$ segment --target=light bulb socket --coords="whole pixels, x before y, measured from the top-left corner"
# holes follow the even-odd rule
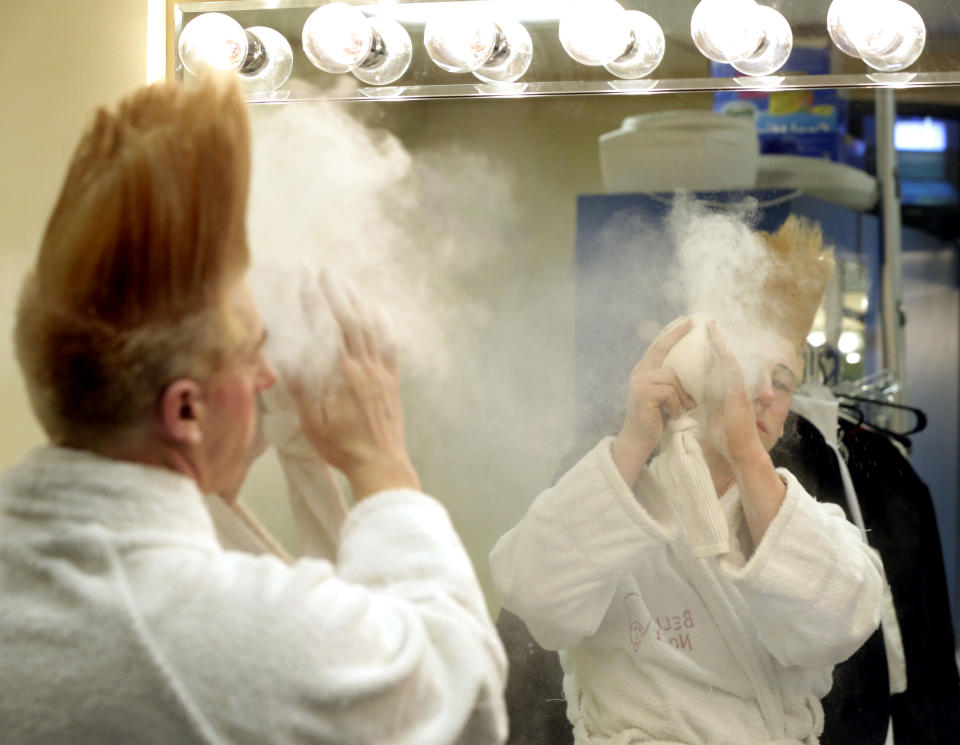
[[[489,52],[483,64],[472,72],[476,78],[484,82],[493,84],[512,83],[526,73],[532,60],[533,48],[531,37],[526,28],[516,20],[501,16],[493,19],[494,38]]]
[[[272,28],[263,26],[253,26],[246,29],[249,47],[257,46],[255,55],[248,55],[249,61],[245,62],[239,71],[239,78],[246,91],[252,95],[262,95],[276,90],[288,80],[293,68],[293,52],[288,40],[279,32]]]
[[[629,34],[627,44],[622,54],[603,66],[607,71],[623,79],[639,79],[649,74],[659,66],[665,51],[665,38],[661,27],[652,17],[640,11],[625,11],[624,18],[628,22]]]
[[[382,37],[375,29],[371,28],[371,41],[369,51],[366,56],[357,67],[371,69],[381,63],[388,53],[386,46]]]
[[[255,75],[264,69],[268,62],[268,56],[264,45],[256,34],[250,32],[249,29],[245,29],[245,33],[247,40],[247,53],[239,69],[240,73],[246,75]]]
[[[409,33],[397,22],[384,16],[373,16],[368,19],[370,30],[370,49],[362,61],[350,72],[362,82],[372,85],[384,85],[394,82],[405,74],[412,60],[413,48]]]
[[[494,42],[488,57],[481,67],[494,66],[504,61],[510,55],[510,49],[508,41],[500,26],[494,23],[496,31]]]

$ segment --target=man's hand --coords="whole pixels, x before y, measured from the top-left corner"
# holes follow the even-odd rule
[[[708,427],[715,444],[735,469],[746,462],[758,458],[762,459],[766,452],[758,434],[756,413],[745,383],[741,366],[729,346],[725,336],[714,321],[708,323],[708,331],[717,356],[717,371],[720,385],[707,389],[716,391],[715,400],[707,401],[710,414]]]
[[[623,425],[612,446],[612,454],[614,461],[627,484],[633,486],[647,460],[661,438],[667,417],[674,418],[682,416],[687,410],[694,408],[696,404],[683,388],[672,369],[662,367],[663,362],[671,348],[693,328],[693,320],[687,316],[676,320],[667,326],[657,337],[631,373],[626,416]]]
[[[322,311],[320,303],[327,303],[340,328],[338,370],[339,384],[321,398],[297,385],[293,386],[303,431],[327,462],[344,473],[350,481],[355,500],[386,489],[407,487],[420,490],[420,480],[407,454],[395,348],[386,329],[385,319],[361,300],[358,293],[348,284],[323,272],[316,286],[308,282],[302,297],[308,321]]]

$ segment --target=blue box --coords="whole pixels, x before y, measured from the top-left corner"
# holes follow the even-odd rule
[[[751,116],[756,122],[761,154],[785,154],[825,158],[839,162],[846,161],[845,142],[847,131],[847,102],[840,98],[836,90],[750,91],[725,90],[714,93],[714,110],[723,114]],[[777,74],[829,74],[831,49],[827,46],[814,48],[795,46],[786,64]],[[736,77],[741,75],[730,64],[711,62],[711,75],[715,77]]]

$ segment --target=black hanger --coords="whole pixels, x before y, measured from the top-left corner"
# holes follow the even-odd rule
[[[850,427],[844,427],[845,430],[853,429],[862,425],[865,420],[865,415],[861,408],[855,404],[838,402],[839,408],[843,410],[843,412],[853,416],[854,420],[849,423]]]
[[[913,428],[906,431],[896,433],[904,436],[917,433],[925,429],[927,425],[928,421],[926,414],[918,408],[892,402],[843,393],[835,394],[840,398],[869,404],[884,407],[911,412],[916,418],[916,422]],[[876,428],[883,429],[875,425],[870,425]]]
[[[913,444],[908,436],[921,431],[927,426],[927,418],[924,412],[918,408],[881,400],[842,393],[837,393],[838,399],[844,399],[911,412],[916,418],[916,423],[914,427],[904,432],[898,432],[878,425],[865,420],[865,415],[861,408],[854,404],[840,402],[841,408],[856,415],[857,420],[842,428],[845,434],[859,428],[883,435],[897,442],[909,451]]]

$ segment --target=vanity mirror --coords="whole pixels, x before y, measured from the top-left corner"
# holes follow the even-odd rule
[[[911,1],[925,26],[921,55],[902,70],[878,70],[840,51],[827,32],[827,0],[769,2],[791,27],[793,57],[767,75],[745,76],[704,55],[690,34],[695,2],[622,2],[621,10],[645,12],[663,33],[663,58],[643,77],[621,77],[603,65],[577,62],[561,39],[562,3],[355,3],[356,59],[315,63],[321,56],[303,37],[317,3],[249,1],[173,4],[176,37],[204,14],[224,13],[243,29],[272,28],[290,45],[290,76],[276,87],[248,89],[254,117],[255,158],[250,237],[261,259],[334,265],[355,275],[394,317],[401,341],[410,446],[426,487],[447,505],[470,551],[495,612],[499,606],[486,559],[497,540],[526,514],[534,498],[583,452],[620,425],[630,371],[658,330],[683,308],[671,292],[674,247],[663,228],[680,188],[707,208],[723,204],[752,227],[774,230],[792,213],[818,222],[837,255],[837,269],[808,341],[805,376],[842,395],[838,429],[859,449],[849,465],[858,485],[883,472],[904,442],[877,430],[903,434],[919,423],[914,412],[857,401],[872,397],[923,411],[926,429],[909,435],[910,492],[863,501],[862,517],[873,534],[898,524],[914,541],[885,557],[907,655],[908,693],[889,699],[889,668],[847,668],[837,688],[852,694],[829,705],[826,742],[838,742],[841,724],[867,721],[854,703],[880,698],[898,721],[894,742],[940,742],[953,724],[933,681],[955,685],[950,608],[957,595],[960,272],[955,215],[960,164],[960,16],[947,0]],[[530,60],[521,75],[489,79],[524,39],[506,44],[502,25],[489,48],[451,72],[457,52],[429,22],[471,5],[511,11],[530,37]],[[556,659],[533,654],[526,638],[511,649],[517,671],[528,654],[527,689],[511,683],[516,731],[532,738],[564,719],[563,704],[521,706],[519,701],[559,699]],[[255,466],[244,496],[275,531],[295,546],[292,521],[276,504],[283,477],[269,455]],[[887,718],[882,716],[850,742],[884,742]],[[374,80],[392,49],[402,53],[390,74]],[[174,74],[191,79],[177,50]],[[894,654],[873,639],[873,653]],[[373,34],[381,18],[396,24]],[[897,597],[898,586],[918,593]]]

